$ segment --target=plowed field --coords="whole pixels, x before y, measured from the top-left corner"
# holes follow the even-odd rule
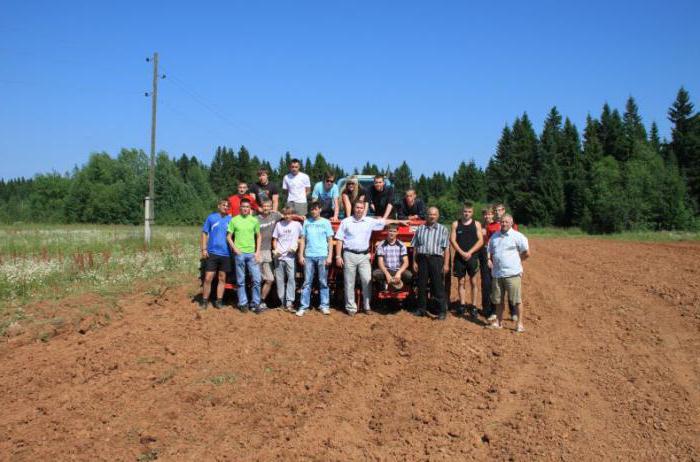
[[[328,318],[315,311],[301,318],[277,310],[258,316],[228,309],[198,313],[190,297],[198,290],[196,279],[154,295],[140,291],[117,301],[117,315],[106,321],[89,317],[55,327],[52,336],[37,339],[25,333],[0,342],[0,460],[424,460],[700,460],[700,244],[652,244],[583,239],[531,239],[533,257],[525,263],[524,292],[526,334],[515,334],[509,321],[503,331],[488,331],[478,324],[450,315],[445,323],[401,313],[349,318],[336,309]]]

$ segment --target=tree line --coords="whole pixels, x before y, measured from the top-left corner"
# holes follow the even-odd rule
[[[369,162],[351,173],[383,174],[390,178],[399,194],[412,187],[428,204],[439,205],[444,217],[457,217],[464,200],[477,202],[504,201],[521,224],[542,226],[577,226],[591,233],[605,233],[637,229],[690,229],[696,227],[700,193],[700,113],[696,113],[687,90],[681,88],[667,113],[672,126],[671,140],[661,140],[655,122],[647,131],[634,98],[629,97],[623,113],[605,104],[598,119],[588,115],[582,137],[576,126],[552,107],[538,136],[526,112],[504,127],[495,152],[484,170],[473,161],[462,161],[451,175],[441,172],[415,177],[405,160],[396,167],[381,167]],[[104,152],[92,154],[86,164],[66,174],[40,174],[30,179],[0,180],[0,222],[97,223],[138,224],[143,222],[143,198],[147,195],[148,159],[143,150],[123,149],[115,158]],[[185,154],[173,159],[162,151],[156,158],[155,190],[156,196],[156,222],[162,224],[199,224],[215,207],[216,199],[234,193],[238,181],[255,182],[260,167],[268,169],[270,180],[280,185],[292,157],[288,151],[274,167],[269,161],[251,155],[243,145],[237,151],[229,147],[219,146],[210,165]],[[328,171],[341,178],[349,174],[319,153],[312,158],[302,158],[303,170],[316,182]]]

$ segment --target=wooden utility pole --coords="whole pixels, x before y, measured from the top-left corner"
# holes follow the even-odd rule
[[[153,64],[153,89],[151,94],[152,102],[152,116],[151,139],[150,154],[149,177],[149,194],[146,198],[145,203],[145,243],[149,246],[151,239],[151,228],[154,222],[154,200],[155,196],[154,189],[155,163],[156,137],[157,92],[158,76],[158,53],[154,52],[152,60]]]

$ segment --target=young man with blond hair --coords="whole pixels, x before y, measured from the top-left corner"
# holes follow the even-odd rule
[[[285,206],[282,211],[283,218],[276,223],[272,236],[272,242],[273,258],[275,261],[275,281],[277,288],[277,294],[281,303],[288,311],[293,312],[296,293],[296,279],[295,281],[296,268],[295,264],[298,250],[299,249],[302,226],[299,222],[293,219],[294,215],[294,209],[289,206]]]

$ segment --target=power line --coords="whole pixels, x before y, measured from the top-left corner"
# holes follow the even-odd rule
[[[164,69],[164,73],[168,76],[166,82],[171,82],[190,97],[194,101],[209,112],[215,116],[224,123],[239,131],[243,131],[257,138],[263,138],[256,134],[254,130],[240,123],[233,120],[217,108],[202,95],[189,85],[184,82],[181,78]],[[285,152],[290,150],[280,145],[273,146],[267,143],[262,142],[263,147],[268,149],[271,153],[276,151],[281,152]]]
[[[34,81],[26,80],[4,79],[0,79],[0,84],[7,85],[15,85],[37,87],[45,87],[52,91],[58,88],[72,92],[83,92],[88,91],[92,92],[107,93],[123,95],[143,95],[144,92],[140,90],[123,90],[110,87],[106,87],[90,85],[74,85],[59,83],[52,81]]]

